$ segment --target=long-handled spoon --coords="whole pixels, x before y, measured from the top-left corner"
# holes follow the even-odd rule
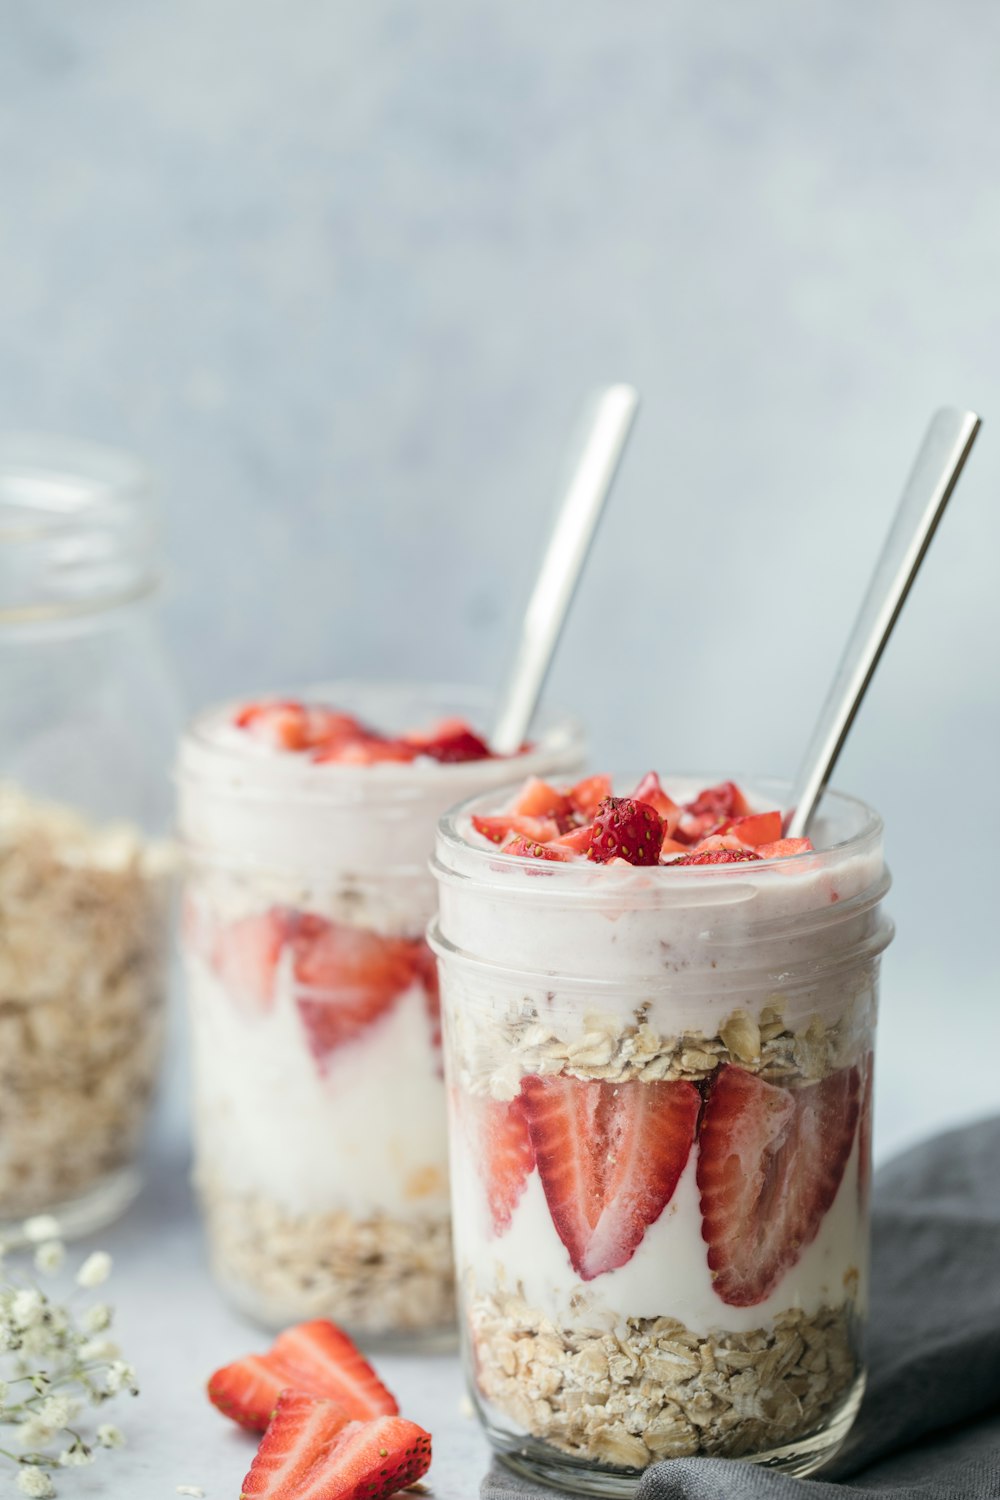
[[[628,384],[617,384],[602,390],[583,451],[565,493],[527,610],[512,670],[491,739],[492,748],[503,755],[515,752],[524,742],[606,499],[610,493],[639,404],[638,392]]]
[[[981,419],[974,413],[942,408],[933,417],[910,474],[892,526],[794,784],[790,804],[783,820],[787,836],[801,836],[807,831],[818,801],[828,782],[874,672],[979,431]]]

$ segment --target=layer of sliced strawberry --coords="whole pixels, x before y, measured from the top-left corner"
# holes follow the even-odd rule
[[[733,1064],[717,1070],[708,1096],[701,1125],[697,1174],[705,1239],[715,1292],[730,1306],[753,1306],[765,1300],[815,1237],[836,1195],[851,1151],[858,1120],[860,1082],[857,1068],[841,1069],[820,1082],[793,1090],[780,1088]]]
[[[376,1415],[399,1411],[395,1400],[351,1341],[337,1326],[325,1320],[315,1320],[286,1330],[266,1354],[247,1356],[217,1370],[208,1381],[208,1397],[219,1410],[241,1425],[262,1432],[267,1426],[281,1391],[289,1387],[309,1395],[337,1401],[344,1410],[345,1419],[367,1419]]]
[[[307,752],[316,763],[336,762],[348,765],[372,765],[381,762],[411,762],[421,755],[447,764],[493,758],[489,745],[462,719],[452,719],[441,722],[430,733],[399,736],[383,735],[352,716],[322,705],[276,699],[246,704],[233,716],[233,725],[274,748],[297,753]]]
[[[242,1487],[240,1500],[384,1500],[416,1482],[430,1467],[432,1438],[422,1427],[397,1416],[383,1416],[367,1422],[349,1421],[338,1404],[293,1391],[284,1391]]]
[[[291,940],[294,976],[300,991],[295,998],[312,1054],[322,1068],[334,1051],[351,1043],[390,1012],[416,975],[418,962],[412,940],[382,936],[367,930],[333,922],[314,915],[301,916]]]
[[[630,1261],[649,1226],[657,1220],[672,1197],[691,1150],[700,1104],[698,1089],[688,1082],[617,1083],[560,1076],[528,1076],[522,1080],[522,1101],[531,1144],[554,1227],[579,1277],[588,1281]]]
[[[654,865],[658,863],[664,831],[664,825],[658,813],[647,804],[634,799],[609,797],[600,804],[594,820],[588,856],[591,860],[604,863],[616,858],[624,860],[633,865]]]
[[[220,925],[210,937],[210,962],[229,995],[241,1006],[251,1011],[266,1011],[273,1002],[276,973],[283,947],[295,930],[298,914],[287,908],[275,906],[264,911],[248,915]]]
[[[499,1237],[506,1232],[534,1165],[534,1157],[522,1100],[519,1096],[509,1101],[497,1100],[488,1097],[464,1096],[461,1107],[478,1172],[485,1188],[493,1231]]]

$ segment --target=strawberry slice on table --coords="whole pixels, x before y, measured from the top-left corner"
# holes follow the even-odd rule
[[[842,1069],[817,1083],[793,1090],[777,1087],[730,1063],[716,1071],[701,1124],[697,1177],[701,1197],[702,1229],[716,1293],[729,1306],[752,1306],[764,1301],[816,1236],[823,1218],[835,1199],[851,1151],[859,1114],[860,1081],[857,1068]]]
[[[396,1401],[345,1333],[327,1320],[315,1320],[286,1330],[266,1354],[247,1356],[215,1371],[208,1381],[208,1397],[219,1410],[241,1425],[262,1432],[266,1427],[282,1390],[289,1388],[339,1403],[348,1421],[398,1412]]]
[[[468,1120],[472,1147],[480,1177],[485,1187],[493,1231],[497,1237],[502,1236],[510,1226],[513,1215],[534,1165],[534,1155],[522,1099],[518,1096],[508,1101],[482,1097],[465,1096],[462,1108]]]
[[[648,804],[628,798],[607,797],[600,805],[594,820],[588,858],[604,863],[616,858],[634,865],[654,865],[658,863],[664,832],[663,822],[658,813]]]
[[[609,775],[594,775],[582,780],[569,789],[567,796],[573,809],[588,821],[593,819],[601,803],[612,795],[612,782]]]
[[[384,1416],[366,1422],[346,1420],[338,1404],[292,1391],[284,1391],[242,1487],[240,1500],[384,1500],[416,1482],[430,1467],[432,1438],[424,1429],[397,1416]]]
[[[210,954],[211,965],[229,994],[240,1004],[247,1004],[251,1011],[267,1011],[273,1002],[276,972],[283,947],[295,930],[297,915],[289,908],[274,906],[264,911],[250,914],[221,925],[215,932],[211,941]]]
[[[522,1079],[522,1101],[530,1139],[553,1224],[577,1274],[587,1282],[628,1262],[673,1195],[690,1154],[700,1107],[699,1091],[688,1081],[612,1082],[563,1076],[531,1076]]]
[[[300,916],[292,940],[294,978],[302,991],[295,998],[312,1054],[322,1068],[334,1051],[353,1041],[390,1012],[417,974],[414,945],[411,940],[381,936],[368,930],[334,922],[312,914]]]

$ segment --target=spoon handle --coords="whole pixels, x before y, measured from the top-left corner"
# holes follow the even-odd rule
[[[527,610],[513,667],[491,739],[492,748],[499,754],[514,754],[525,740],[561,631],[606,500],[611,489],[639,405],[638,393],[631,385],[616,384],[601,391],[586,442],[563,499]]]
[[[828,782],[883,651],[981,426],[977,414],[944,408],[934,414],[906,484],[893,524],[794,784],[790,806],[784,821],[787,836],[802,836],[808,828],[817,803]]]

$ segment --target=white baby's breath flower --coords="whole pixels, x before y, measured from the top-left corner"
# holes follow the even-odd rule
[[[19,1488],[23,1494],[30,1497],[34,1500],[50,1500],[56,1493],[54,1486],[48,1474],[39,1467],[22,1467],[18,1473],[17,1482]]]
[[[55,1332],[48,1322],[42,1321],[24,1331],[21,1338],[21,1349],[22,1357],[29,1356],[39,1360],[46,1359],[55,1352],[57,1344]]]
[[[109,1366],[105,1374],[106,1389],[113,1394],[117,1393],[127,1388],[132,1390],[136,1385],[136,1373],[132,1366],[121,1360],[115,1360]]]
[[[65,1248],[61,1241],[55,1240],[48,1240],[39,1245],[35,1252],[34,1263],[37,1270],[42,1273],[49,1275],[54,1274],[60,1269],[65,1257]]]
[[[113,1424],[101,1424],[97,1429],[97,1439],[102,1446],[108,1448],[122,1448],[125,1444],[125,1437],[119,1428]]]
[[[36,1288],[25,1288],[16,1292],[12,1300],[10,1311],[10,1319],[15,1328],[22,1330],[32,1327],[43,1317],[45,1304],[41,1293]]]
[[[55,1240],[59,1238],[61,1233],[61,1228],[57,1220],[52,1215],[39,1215],[28,1219],[22,1226],[22,1231],[26,1239],[31,1243],[36,1244],[49,1240]]]
[[[118,1359],[121,1352],[118,1344],[114,1340],[103,1338],[94,1338],[81,1344],[79,1348],[79,1358],[85,1363],[96,1361],[108,1361]]]
[[[41,1420],[56,1429],[68,1426],[78,1414],[80,1409],[80,1403],[74,1398],[59,1394],[48,1397],[39,1408],[39,1416]]]
[[[112,1319],[111,1309],[105,1303],[97,1303],[88,1307],[82,1312],[80,1321],[83,1328],[89,1333],[101,1333],[110,1326]]]
[[[95,1251],[84,1261],[77,1274],[76,1280],[80,1286],[90,1289],[95,1288],[105,1282],[110,1274],[112,1267],[112,1260],[110,1255],[103,1251]]]
[[[39,1413],[33,1413],[18,1425],[16,1431],[17,1442],[26,1450],[35,1451],[50,1443],[58,1430],[57,1426],[43,1420]]]
[[[90,1465],[93,1461],[95,1456],[91,1450],[81,1443],[74,1443],[72,1447],[60,1454],[58,1462],[61,1467],[70,1467]]]

